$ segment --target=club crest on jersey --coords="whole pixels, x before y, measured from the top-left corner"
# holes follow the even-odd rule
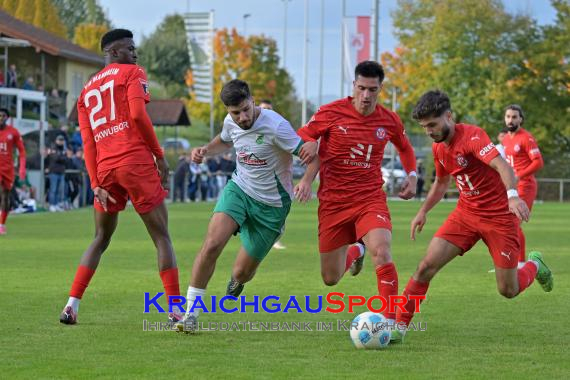
[[[8,134],[7,136],[7,140],[12,140],[13,139],[13,135],[12,134]]]
[[[457,161],[457,163],[460,167],[465,168],[468,166],[468,162],[466,158],[461,155],[457,155],[456,159]]]
[[[264,143],[264,135],[260,134],[262,135],[257,135],[256,140],[255,140],[258,145],[260,145]]]
[[[520,147],[517,143],[514,147],[514,151],[517,152],[521,151],[520,150]]]
[[[381,127],[376,130],[376,137],[380,140],[384,140],[386,137],[386,130],[382,127]]]

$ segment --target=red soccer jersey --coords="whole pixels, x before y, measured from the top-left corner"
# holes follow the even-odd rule
[[[449,174],[455,177],[460,196],[458,204],[459,208],[481,216],[495,216],[501,214],[509,213],[506,190],[498,172],[489,166],[490,161],[500,155],[484,130],[474,125],[456,124],[455,131],[449,146],[444,143],[433,143],[432,147],[436,172],[437,177],[444,177]]]
[[[395,145],[399,152],[404,168],[407,172],[415,171],[415,156],[411,145],[405,135],[404,128],[398,115],[379,105],[371,115],[364,116],[357,112],[352,103],[352,97],[347,97],[323,106],[317,111],[306,125],[297,131],[304,141],[312,141],[320,139],[319,157],[321,161],[320,174],[320,185],[318,195],[320,200],[337,202],[358,201],[381,196],[383,182],[381,167],[385,146],[389,140]]]
[[[14,159],[13,154],[14,146],[18,148],[20,155],[24,155],[24,147],[22,139],[20,134],[17,129],[7,124],[4,129],[0,130],[0,172],[14,171]]]
[[[509,133],[505,135],[502,143],[505,149],[506,159],[513,168],[517,176],[534,161],[542,161],[542,157],[538,146],[532,134],[521,127],[512,137]],[[534,174],[522,177],[520,181],[534,181]]]
[[[144,141],[139,130],[131,118],[129,100],[136,98],[143,98],[147,104],[150,100],[146,75],[142,68],[133,64],[118,64],[114,63],[107,66],[95,75],[86,83],[77,103],[79,124],[84,140],[86,135],[94,140],[96,149],[97,173],[121,166],[133,164],[153,164],[154,160],[150,148]],[[86,133],[85,129],[90,129],[90,133]]]

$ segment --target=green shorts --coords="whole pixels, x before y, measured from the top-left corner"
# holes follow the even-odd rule
[[[214,213],[219,212],[225,213],[233,218],[239,226],[239,230],[240,236],[243,246],[249,255],[258,261],[264,260],[263,259],[283,232],[286,218],[290,210],[291,205],[291,201],[288,195],[282,197],[283,207],[276,207],[267,205],[256,200],[245,193],[240,187],[230,180],[225,187],[215,206]]]

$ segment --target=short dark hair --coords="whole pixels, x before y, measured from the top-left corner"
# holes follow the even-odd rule
[[[379,78],[379,82],[382,83],[385,76],[383,68],[378,62],[374,61],[363,61],[358,64],[355,69],[355,80],[360,76],[368,78]]]
[[[272,105],[272,101],[268,99],[262,99],[260,102],[260,104],[263,103],[267,104]]]
[[[124,29],[112,29],[103,35],[101,39],[101,50],[103,50],[111,43],[124,38],[133,38],[133,34],[130,30]]]
[[[250,90],[248,84],[244,81],[238,79],[234,79],[226,83],[223,87],[220,93],[220,97],[222,101],[226,107],[231,106],[237,106],[241,104],[244,100],[250,98],[251,96]]]
[[[415,106],[412,114],[413,120],[421,120],[430,117],[438,117],[442,115],[447,111],[451,111],[451,106],[449,97],[443,91],[437,90],[432,90],[423,94]]]
[[[520,116],[522,120],[521,125],[524,123],[524,114],[521,106],[517,104],[511,104],[507,106],[504,111],[506,113],[507,110],[511,110],[518,111],[519,115]]]
[[[0,108],[0,112],[4,112],[7,116],[8,117],[10,117],[10,113],[8,109],[4,108]]]

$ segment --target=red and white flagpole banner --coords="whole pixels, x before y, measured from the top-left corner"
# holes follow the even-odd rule
[[[345,81],[346,85],[350,85],[354,79],[354,70],[357,64],[363,61],[371,59],[370,53],[371,33],[371,16],[358,16],[356,17],[346,17],[343,19],[344,37],[344,57],[342,62],[345,72]]]

